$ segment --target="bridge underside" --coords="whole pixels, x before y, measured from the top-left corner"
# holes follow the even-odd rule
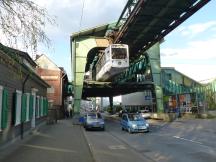
[[[144,82],[140,83],[134,82],[130,82],[118,84],[114,84],[110,82],[84,82],[82,96],[82,98],[91,97],[106,97],[122,95],[140,91],[149,90],[154,90],[154,83],[149,81]]]
[[[122,13],[117,23],[117,26],[120,26],[120,30],[115,40],[115,43],[124,43],[129,45],[130,49],[130,59],[135,59],[144,51],[148,49],[157,42],[161,41],[165,36],[196,12],[207,3],[211,0],[162,0],[158,1],[150,0],[141,0],[137,1],[133,0],[129,0]],[[133,10],[130,8],[134,6]]]

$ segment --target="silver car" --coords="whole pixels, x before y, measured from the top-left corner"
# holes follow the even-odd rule
[[[86,114],[84,118],[84,127],[86,130],[89,129],[98,129],[105,130],[105,124],[104,119],[103,119],[101,114],[97,112],[90,112]]]

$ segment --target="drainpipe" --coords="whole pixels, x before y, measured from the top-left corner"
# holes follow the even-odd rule
[[[24,94],[25,90],[25,85],[29,77],[29,74],[27,74],[27,75],[22,83],[22,96]],[[25,122],[21,121],[20,134],[21,132],[21,139],[23,139],[24,129],[24,123]]]

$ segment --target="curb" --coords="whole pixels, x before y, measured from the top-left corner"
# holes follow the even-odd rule
[[[88,146],[90,152],[92,156],[94,162],[97,162],[96,157],[94,153],[93,149],[90,143],[89,142],[87,135],[83,127],[81,125],[81,128],[80,128],[82,131],[84,137]]]

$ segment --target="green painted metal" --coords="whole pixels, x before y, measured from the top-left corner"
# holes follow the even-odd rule
[[[135,5],[137,4],[138,0],[128,0],[128,1],[123,10],[116,24],[116,27],[120,27],[125,23],[127,19],[130,15],[133,10]]]
[[[30,95],[29,100],[29,119],[32,119],[33,115],[33,108],[34,100],[34,96],[32,95]]]
[[[149,67],[150,66],[149,61],[148,55],[143,55],[139,60],[132,63],[130,65],[128,69],[120,74],[118,76],[114,77],[113,82],[118,83],[123,83],[132,81],[135,82],[141,82],[145,81],[145,77],[144,77],[146,72]],[[138,79],[138,75],[140,75],[139,77]]]
[[[134,0],[129,0],[125,7],[117,23],[117,26],[121,25],[118,34],[115,39],[113,43],[124,43],[129,45],[130,49],[130,59],[135,59],[140,56],[138,55],[148,49],[153,45],[161,40],[169,33],[187,19],[193,14],[209,2],[210,0],[177,1],[171,0],[160,0],[156,1],[152,0],[138,0],[132,8],[130,7]]]
[[[1,124],[2,122],[1,128],[4,129],[7,127],[8,121],[8,92],[5,88],[3,91],[2,100],[2,117],[1,121],[2,119]]]
[[[202,84],[198,82],[193,80],[182,74],[173,69],[167,68],[163,69],[161,74],[162,78],[162,81],[164,96],[171,96],[185,94],[189,93],[190,94],[196,95],[196,102],[207,103],[209,109],[216,109],[216,80],[214,80],[210,83],[206,84]],[[171,75],[166,75],[169,74]]]
[[[79,114],[80,110],[80,103],[82,96],[83,83],[87,56],[90,50],[96,47],[98,47],[96,39],[98,39],[98,38],[92,37],[77,37],[72,40],[72,49],[73,47],[72,54],[72,61],[73,71],[72,69],[73,74],[73,78],[74,96],[74,108],[73,106],[74,112],[75,114]],[[104,38],[100,38],[101,39],[106,39]]]
[[[155,85],[156,102],[157,108],[157,112],[159,113],[164,111],[163,102],[163,92],[162,87],[161,74],[160,57],[160,45],[161,44],[157,43],[156,44],[146,51],[148,53],[151,69],[152,78]]]

